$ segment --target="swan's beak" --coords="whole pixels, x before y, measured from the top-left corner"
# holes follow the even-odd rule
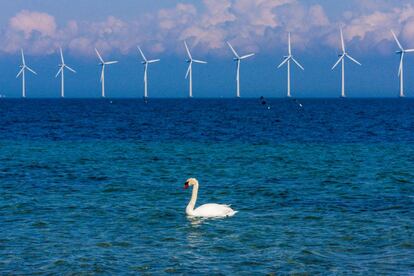
[[[189,183],[187,182],[185,182],[184,187],[184,189],[188,189],[189,187]]]

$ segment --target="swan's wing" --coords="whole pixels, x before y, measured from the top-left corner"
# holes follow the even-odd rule
[[[215,204],[204,204],[194,210],[194,214],[195,216],[204,217],[221,217],[232,216],[236,213],[229,205]]]

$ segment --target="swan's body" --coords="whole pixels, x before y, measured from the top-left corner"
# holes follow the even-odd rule
[[[184,188],[188,188],[189,186],[193,186],[192,196],[190,201],[186,208],[186,213],[188,216],[197,217],[211,218],[218,217],[228,217],[232,216],[238,212],[234,210],[228,205],[211,203],[202,205],[194,209],[197,200],[198,192],[199,185],[197,180],[193,178],[186,180]]]

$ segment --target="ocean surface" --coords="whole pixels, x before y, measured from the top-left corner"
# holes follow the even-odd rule
[[[0,99],[0,275],[46,274],[157,275],[163,274],[204,275],[354,274],[367,275],[407,275],[414,273],[414,99],[314,99],[302,100],[270,99],[265,106],[257,99],[153,99],[146,104],[141,100],[35,100]],[[192,193],[182,187],[188,177],[197,177],[200,183],[199,203],[229,203],[239,213],[228,219],[196,220],[187,218],[184,211]]]

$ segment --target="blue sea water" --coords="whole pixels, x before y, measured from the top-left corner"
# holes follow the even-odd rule
[[[212,99],[194,100],[155,99],[146,104],[141,100],[2,100],[0,104],[0,274],[162,274],[209,275],[317,274],[406,275],[414,272],[414,100],[406,99],[336,99],[301,100],[303,109],[294,101],[273,99],[263,106],[259,100]],[[188,177],[197,177],[200,183],[199,203],[228,203],[239,212],[232,218],[209,220],[191,220],[184,215],[191,192],[182,188]]]

